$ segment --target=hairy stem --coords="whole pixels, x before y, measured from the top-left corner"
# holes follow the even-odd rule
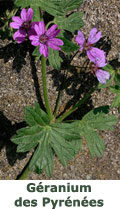
[[[16,180],[23,180],[27,179],[29,172],[28,166],[23,172],[19,178]]]
[[[53,19],[52,21],[49,21],[46,26],[46,29],[48,29],[48,28],[51,24],[55,24],[54,23]]]
[[[83,99],[79,101],[67,112],[66,112],[55,121],[60,122],[62,121],[72,113],[77,110],[79,106],[81,106],[84,102],[85,104],[85,102],[97,88],[98,86],[94,88],[86,94],[86,96],[82,98]]]
[[[48,98],[47,86],[46,71],[46,60],[44,56],[43,55],[41,59],[42,69],[41,67],[42,75],[43,88],[43,92],[44,98],[46,108],[50,121],[53,119],[53,115],[52,114],[51,109]]]
[[[21,174],[20,173],[16,179],[17,180],[26,180],[29,174],[29,165],[31,158],[30,159],[22,171]]]
[[[60,87],[60,88],[57,99],[56,104],[54,111],[54,116],[56,119],[56,114],[58,109],[61,97],[63,89],[64,89],[64,86],[67,78],[68,72],[67,70],[67,73],[66,73],[62,83]]]

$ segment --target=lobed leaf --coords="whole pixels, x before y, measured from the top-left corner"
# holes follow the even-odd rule
[[[42,8],[43,10],[47,12],[53,16],[59,16],[57,15],[61,16],[63,12],[60,7],[60,5],[61,1],[55,0],[31,0],[31,4],[35,5],[34,6]]]
[[[83,16],[82,12],[76,12],[72,14],[67,17],[65,16],[63,17],[59,16],[55,17],[54,22],[55,20],[55,22],[59,27],[60,28],[71,32],[75,32],[75,31],[80,29],[84,24],[83,19],[82,21],[82,16]]]
[[[35,47],[34,51],[33,51],[32,55],[36,57],[40,57],[39,46]]]
[[[117,118],[113,115],[107,115],[108,111],[108,107],[107,106],[103,106],[92,110],[85,115],[81,121],[79,121],[79,131],[81,136],[85,137],[88,145],[88,147],[92,156],[99,156],[103,155],[104,149],[104,143],[101,138],[97,133],[96,131],[99,130],[113,130],[113,126],[117,123]]]
[[[23,8],[29,7],[30,5],[30,0],[15,0],[14,5],[15,3],[15,6]]]
[[[62,59],[59,55],[59,51],[55,50],[54,50],[51,48],[49,48],[49,54],[48,58],[50,66],[54,68],[55,69],[60,70],[61,66]]]
[[[78,45],[67,39],[62,37],[58,37],[65,43],[63,44],[65,45],[61,46],[61,50],[62,50],[67,53],[72,52],[79,50],[80,47]]]
[[[42,109],[41,110],[39,105],[37,102],[35,105],[35,109],[34,109],[30,106],[25,108],[25,120],[29,126],[39,125],[43,126],[50,123],[50,121],[48,116]]]
[[[37,147],[37,148],[30,162],[29,168],[30,170],[34,170],[38,173],[40,173],[45,170],[48,176],[52,176],[53,166],[53,151],[54,151],[62,163],[63,165],[67,166],[68,161],[73,159],[75,154],[81,147],[81,138],[80,136],[78,127],[76,123],[56,123],[50,124],[47,114],[42,110],[41,111],[40,106],[36,102],[34,110],[32,107],[27,107],[25,113],[26,118],[25,116],[26,121],[29,125],[29,127],[26,127],[18,130],[16,135],[12,137],[11,141],[18,145],[17,148],[17,152],[26,152]]]
[[[64,0],[63,2],[62,0],[61,6],[66,13],[75,9],[79,8],[81,4],[83,1],[84,0]]]

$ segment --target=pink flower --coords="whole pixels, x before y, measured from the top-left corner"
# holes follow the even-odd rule
[[[29,8],[27,12],[25,8],[23,8],[21,12],[21,18],[17,16],[12,17],[12,20],[15,22],[11,22],[10,25],[13,29],[18,29],[14,34],[13,39],[17,41],[18,44],[22,43],[22,41],[23,43],[26,37],[27,34],[28,36],[28,37],[33,33],[34,35],[34,30],[33,28],[35,23],[33,22],[32,24],[31,21],[33,16],[33,12],[32,8]]]
[[[98,80],[101,84],[106,84],[106,80],[109,80],[110,79],[110,75],[109,72],[102,70],[98,68],[95,73],[96,76]]]
[[[55,37],[60,33],[60,30],[56,30],[57,26],[56,24],[52,25],[46,32],[45,30],[45,26],[44,21],[40,21],[38,25],[36,24],[35,23],[34,29],[36,33],[36,35],[32,35],[28,38],[31,40],[31,44],[35,46],[39,46],[39,51],[41,55],[44,55],[44,57],[48,57],[48,47],[49,47],[55,50],[60,50],[62,49],[58,46],[62,46],[64,44],[63,41]]]
[[[106,80],[109,80],[110,79],[110,75],[109,72],[105,71],[99,68],[102,67],[103,67],[107,65],[106,61],[105,60],[105,54],[100,52],[102,51],[96,48],[98,50],[94,53],[96,53],[96,59],[94,56],[94,60],[93,63],[94,61],[94,66],[93,68],[96,76],[99,82],[103,84],[106,84]],[[97,53],[98,51],[98,55]]]
[[[101,31],[97,32],[97,29],[95,28],[93,28],[90,32],[89,36],[87,40],[85,40],[84,34],[80,31],[78,31],[78,36],[77,34],[75,41],[76,39],[76,41],[80,47],[80,51],[82,51],[84,48],[87,52],[87,55],[90,60],[92,61],[91,58],[90,53],[93,47],[91,46],[94,44],[101,38]]]
[[[107,65],[106,60],[106,53],[104,51],[94,47],[91,48],[91,49],[87,51],[88,58],[91,60],[89,61],[91,61],[97,65],[97,63],[99,67],[105,67],[103,66]]]

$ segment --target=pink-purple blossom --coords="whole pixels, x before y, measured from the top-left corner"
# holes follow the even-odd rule
[[[96,76],[98,80],[101,84],[106,84],[106,80],[109,80],[110,79],[110,75],[109,72],[103,70],[98,68],[95,73]]]
[[[107,65],[106,58],[106,53],[102,50],[99,49],[95,47],[93,47],[93,43],[94,45],[101,37],[101,31],[97,32],[97,29],[95,28],[93,28],[90,32],[88,39],[86,40],[83,33],[80,31],[78,31],[78,35],[76,37],[76,41],[80,47],[80,51],[85,50],[86,50],[87,55],[90,61],[94,63],[93,65],[93,69],[96,76],[99,82],[103,84],[106,84],[106,80],[108,80],[110,79],[110,75],[109,72],[105,71],[99,68],[106,66]]]
[[[97,64],[101,67],[103,67],[108,64],[106,61],[106,54],[103,50],[93,47],[89,50],[88,51],[87,53],[89,60],[90,58],[90,62],[91,61],[96,64]]]
[[[94,64],[93,68],[96,76],[98,80],[101,84],[106,84],[106,80],[109,80],[110,78],[110,73],[99,68],[106,66],[107,64],[105,58],[105,54],[99,54],[98,52],[98,56],[96,56],[96,60],[92,61],[94,62]],[[99,52],[99,48],[98,51]]]
[[[90,53],[93,47],[93,43],[94,45],[101,37],[101,31],[99,31],[98,33],[96,28],[93,28],[90,32],[88,39],[86,40],[83,33],[80,31],[78,31],[78,34],[75,39],[78,44],[80,47],[80,51],[84,50],[82,49],[86,50],[88,58],[92,61],[91,58]],[[96,47],[94,50],[97,49]]]
[[[60,50],[62,49],[58,46],[62,46],[64,44],[62,40],[55,37],[60,33],[60,30],[55,30],[57,29],[57,25],[55,24],[50,27],[46,32],[45,27],[44,21],[40,21],[38,25],[36,24],[35,23],[34,29],[36,33],[36,35],[32,35],[28,38],[31,40],[31,44],[35,46],[39,46],[39,51],[41,55],[44,55],[44,57],[48,57],[48,47],[49,47],[55,50]]]
[[[12,20],[15,22],[11,22],[10,25],[13,29],[18,29],[14,34],[13,39],[17,41],[18,44],[22,43],[22,41],[23,43],[27,35],[28,37],[32,34],[35,34],[34,29],[34,25],[36,24],[35,22],[31,22],[33,16],[33,12],[32,8],[29,8],[27,12],[25,8],[23,8],[20,15],[22,17],[14,16],[13,15]]]

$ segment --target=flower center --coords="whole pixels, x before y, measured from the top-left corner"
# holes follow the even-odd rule
[[[89,69],[92,74],[96,74],[95,73],[98,69],[98,68],[94,63],[90,63],[89,68]]]
[[[44,35],[41,35],[40,38],[40,43],[45,44],[47,42],[48,38],[48,35],[47,37],[44,33]]]
[[[24,22],[21,28],[26,30],[26,33],[29,29],[31,24],[31,20],[30,22]]]
[[[90,50],[92,46],[92,44],[90,44],[86,41],[88,40],[85,40],[84,45],[84,49],[86,50]]]
[[[95,64],[94,66],[94,71],[95,73],[98,69],[98,68]]]

